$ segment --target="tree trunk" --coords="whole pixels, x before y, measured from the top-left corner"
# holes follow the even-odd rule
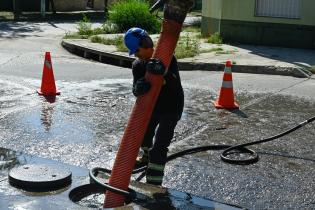
[[[54,5],[54,0],[49,0],[51,5],[51,7],[53,14],[56,14],[55,3]]]
[[[21,0],[14,0],[13,3],[14,18],[14,20],[18,20],[21,12],[20,9],[20,2],[19,1]]]
[[[108,16],[108,0],[104,0],[104,8],[105,16],[104,14],[106,20]]]

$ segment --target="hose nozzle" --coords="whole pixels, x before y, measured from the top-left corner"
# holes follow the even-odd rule
[[[151,7],[150,11],[151,13],[160,8],[164,6],[164,18],[174,20],[179,23],[183,23],[185,19],[188,12],[193,8],[195,4],[195,0],[159,0]]]
[[[158,9],[162,7],[163,7],[167,0],[158,0],[150,9],[150,13],[152,13]]]

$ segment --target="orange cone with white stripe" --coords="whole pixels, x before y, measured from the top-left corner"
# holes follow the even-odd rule
[[[232,71],[231,69],[232,65],[231,61],[227,61],[225,66],[223,79],[222,86],[220,92],[219,98],[214,102],[215,107],[218,109],[237,109],[240,107],[239,106],[234,100],[234,95],[232,77]]]
[[[37,91],[39,95],[59,95],[60,93],[57,89],[55,83],[51,59],[50,52],[46,52],[45,54],[45,58],[43,70],[42,80],[41,89]]]

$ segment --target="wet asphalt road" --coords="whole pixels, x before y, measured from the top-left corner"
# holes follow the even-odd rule
[[[66,29],[73,28],[73,24],[36,24],[4,25],[0,22],[0,28],[7,28],[1,32],[0,45],[0,146],[88,168],[96,166],[111,167],[131,109],[135,100],[131,93],[131,70],[88,61],[72,55],[61,48],[60,40]],[[314,141],[315,128],[313,123],[295,132],[276,141],[253,147],[260,154],[260,161],[254,165],[244,166],[231,165],[221,162],[218,151],[210,151],[184,157],[171,162],[167,165],[164,186],[204,197],[253,209],[315,209],[315,150]],[[196,146],[215,144],[234,144],[261,139],[276,134],[294,126],[300,122],[315,115],[315,80],[289,77],[243,74],[233,74],[236,97],[241,107],[241,112],[216,111],[211,102],[216,99],[221,84],[222,72],[197,72],[181,72],[186,97],[184,114],[176,129],[175,137],[170,149],[171,153]],[[54,102],[38,96],[35,91],[40,86],[44,52],[51,50],[55,75],[61,95],[56,97]]]

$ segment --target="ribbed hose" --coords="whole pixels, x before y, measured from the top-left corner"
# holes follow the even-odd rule
[[[137,98],[130,117],[118,150],[112,171],[109,181],[109,185],[123,190],[127,190],[129,185],[131,176],[142,141],[151,117],[152,112],[161,89],[163,82],[163,77],[146,73],[145,77],[151,84],[151,90],[146,94]],[[182,25],[172,20],[165,19],[162,24],[162,31],[156,48],[153,57],[159,59],[167,67],[169,66],[179,37]],[[104,208],[112,208],[125,205],[124,204],[125,197],[107,190],[104,204]]]

